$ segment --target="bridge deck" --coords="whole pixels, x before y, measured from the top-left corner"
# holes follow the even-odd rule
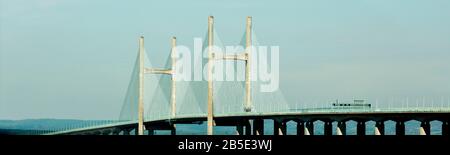
[[[214,116],[214,119],[218,122],[230,120],[255,119],[272,119],[295,120],[317,120],[334,118],[332,120],[347,120],[356,119],[373,118],[370,120],[379,120],[400,119],[419,120],[415,117],[421,117],[418,119],[433,119],[444,116],[450,117],[450,108],[446,109],[441,108],[437,109],[430,108],[428,109],[392,109],[388,110],[368,109],[344,109],[322,110],[306,109],[302,110],[296,109],[289,112],[267,112],[261,113],[255,112],[245,113],[247,112],[228,114],[219,114]],[[49,135],[68,134],[88,131],[92,131],[113,128],[124,128],[137,126],[137,120],[135,121],[125,121],[93,126],[62,131],[50,133]],[[145,124],[150,125],[159,123],[178,124],[183,124],[187,123],[190,124],[201,121],[206,121],[206,114],[185,115],[178,115],[174,118],[162,118],[145,121]]]

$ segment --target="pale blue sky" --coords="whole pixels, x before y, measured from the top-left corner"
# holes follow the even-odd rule
[[[225,44],[234,44],[240,41],[244,29],[246,16],[253,16],[254,28],[261,43],[267,45],[279,45],[281,61],[281,88],[289,101],[293,101],[304,98],[341,99],[362,98],[407,97],[427,96],[433,98],[450,97],[450,0],[298,0],[280,1],[202,0],[192,1],[178,0],[150,1],[26,0],[0,0],[0,119],[47,118],[68,118],[95,119],[116,118],[119,113],[137,50],[137,38],[141,35],[146,36],[146,49],[153,54],[149,57],[154,63],[162,65],[170,46],[169,37],[177,36],[179,44],[192,45],[193,37],[204,37],[207,26],[207,16],[215,15],[216,30]]]

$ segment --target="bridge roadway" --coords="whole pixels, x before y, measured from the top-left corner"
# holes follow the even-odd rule
[[[293,121],[297,123],[297,135],[314,135],[314,121],[320,120],[324,122],[324,135],[332,135],[332,122],[338,122],[336,130],[340,135],[345,135],[346,121],[352,120],[357,122],[357,135],[365,135],[366,126],[365,122],[370,121],[374,121],[376,130],[380,135],[384,135],[384,122],[390,120],[396,122],[396,135],[405,135],[405,127],[404,122],[412,120],[416,120],[421,122],[421,132],[426,135],[430,135],[430,121],[442,121],[442,135],[449,135],[450,112],[450,108],[446,109],[441,108],[435,109],[396,109],[386,110],[364,109],[344,109],[322,110],[296,110],[289,112],[271,112],[259,113],[255,112],[247,113],[219,114],[214,116],[214,126],[235,126],[238,135],[262,135],[264,132],[264,120],[274,120],[274,135],[282,135],[286,134],[286,122]],[[137,121],[124,121],[120,122],[88,127],[50,133],[49,135],[108,135],[110,134],[117,135],[121,134],[128,135],[137,128]],[[176,133],[176,124],[200,124],[207,120],[206,114],[198,114],[194,115],[179,115],[175,118],[164,118],[145,121],[144,125],[149,135],[153,134],[155,130],[170,130],[172,135]]]

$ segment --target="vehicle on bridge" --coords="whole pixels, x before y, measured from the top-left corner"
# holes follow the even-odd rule
[[[354,102],[352,103],[344,103],[346,102],[340,103],[337,99],[336,102],[331,105],[335,108],[371,108],[372,106],[371,104],[365,103],[365,100],[361,100],[357,99],[359,100],[354,100]]]

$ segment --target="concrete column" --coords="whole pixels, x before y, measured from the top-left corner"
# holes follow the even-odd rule
[[[134,129],[135,135],[142,135],[143,134],[143,130],[142,133],[140,133],[140,129],[139,128],[135,128],[137,129]]]
[[[314,135],[314,126],[313,122],[306,122],[306,124],[305,125],[307,130],[310,135]],[[306,131],[305,134],[306,136]]]
[[[339,127],[336,127],[336,135],[343,135],[342,131],[341,130]]]
[[[255,119],[253,123],[253,135],[264,135],[264,120],[262,119]]]
[[[250,122],[248,121],[250,120],[245,120],[245,135],[251,135],[252,131]]]
[[[324,135],[332,135],[332,125],[331,121],[324,121]]]
[[[136,135],[143,135],[144,127],[144,83],[144,51],[145,53],[144,44],[144,38],[142,35],[139,40],[139,74],[138,93],[138,126],[136,130]]]
[[[171,117],[174,118],[175,118],[176,114],[176,85],[177,79],[176,81],[176,76],[174,75],[176,67],[177,59],[175,56],[176,54],[176,37],[173,37],[172,40],[172,46],[171,55],[172,65],[170,70],[172,70],[171,79],[171,100],[170,98],[171,106]],[[175,135],[174,133],[173,135]]]
[[[419,127],[418,131],[419,129],[419,135],[427,135],[423,127]]]
[[[171,131],[171,135],[176,135],[176,128],[172,128]]]
[[[248,16],[247,18],[246,37],[246,49],[245,53],[246,57],[245,66],[246,64],[245,77],[245,81],[246,97],[246,101],[244,107],[245,112],[250,112],[252,108],[251,93],[250,77],[251,57],[251,52],[250,48],[252,45],[252,37],[251,39],[252,34],[251,33],[252,17]]]
[[[377,129],[379,128],[375,126],[374,129],[374,135],[381,135],[381,133],[379,129]]]
[[[213,112],[214,112],[213,107],[213,91],[212,72],[212,68],[213,60],[214,60],[212,56],[213,55],[212,46],[214,45],[213,42],[213,16],[209,16],[208,19],[208,58],[207,73],[208,89],[208,93],[207,112],[208,110],[207,117],[207,134],[209,135],[213,135],[213,121],[214,123],[213,116],[214,115]]]
[[[274,123],[274,135],[285,135],[286,133],[286,123],[284,122],[275,120]]]
[[[450,134],[450,130],[449,123],[450,123],[447,119],[447,121],[442,121],[442,135],[449,136]]]
[[[305,127],[304,130],[304,135],[311,135],[308,128]]]
[[[365,121],[358,121],[357,124],[357,135],[365,135],[366,128]]]
[[[244,126],[240,124],[236,126],[237,134],[238,135],[244,135]]]
[[[423,133],[420,133],[422,131],[419,131],[419,133],[419,134],[424,135],[430,135],[430,128],[431,130],[430,126],[429,121],[422,121],[421,124],[420,129],[418,130],[422,130]]]
[[[280,131],[281,129],[281,135],[287,135],[287,122],[281,122],[281,126]]]
[[[337,128],[341,130],[339,131],[343,134],[341,135],[346,135],[346,122],[344,121],[345,122],[340,121],[339,123],[338,121]]]
[[[300,136],[305,135],[305,126],[303,121],[297,121],[297,135]]]
[[[276,120],[274,120],[274,127],[273,132],[274,130],[274,135],[280,135],[280,129],[281,123]]]
[[[396,135],[405,135],[405,129],[404,122],[400,121],[397,121],[396,124]]]
[[[375,125],[375,135],[380,135],[384,135],[385,133],[384,121],[377,121]],[[378,134],[377,133],[378,130]]]

